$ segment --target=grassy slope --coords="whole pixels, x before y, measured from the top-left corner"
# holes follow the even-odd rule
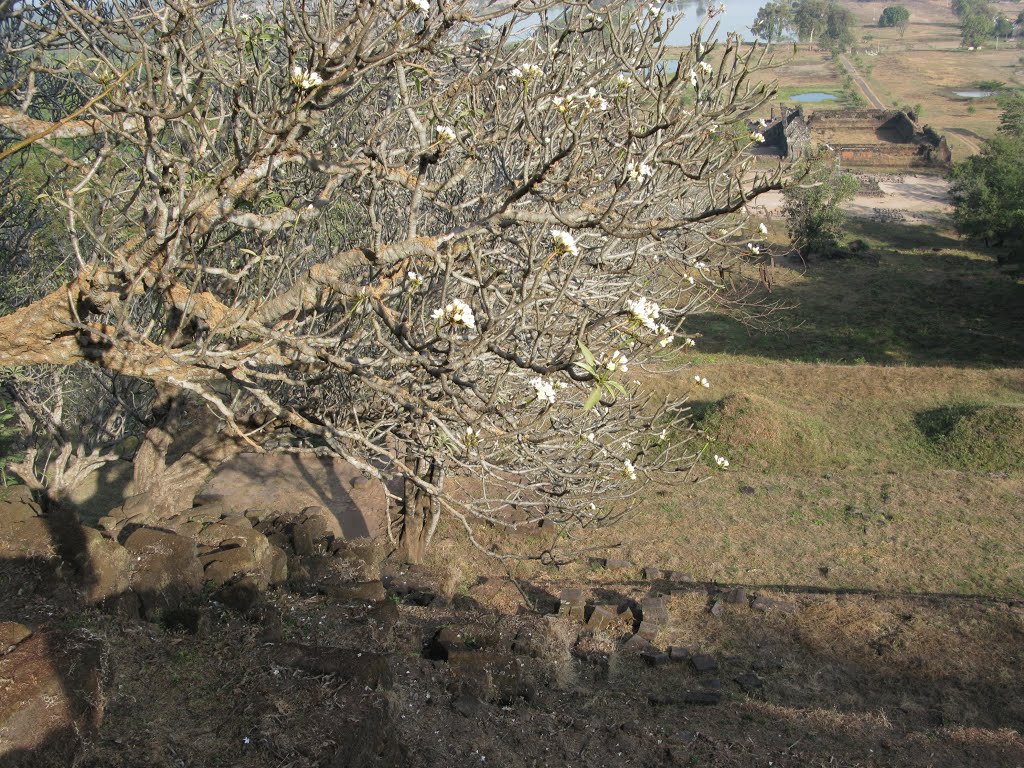
[[[632,561],[686,571],[698,579],[749,584],[1013,596],[1024,593],[1024,437],[1021,428],[1024,398],[1024,281],[1002,269],[991,255],[956,240],[951,232],[933,228],[853,223],[852,234],[870,241],[869,255],[838,261],[813,263],[805,269],[778,268],[773,298],[792,307],[774,317],[775,328],[754,330],[725,315],[691,319],[691,328],[704,332],[691,367],[714,382],[711,390],[692,391],[695,416],[719,439],[705,453],[728,455],[733,467],[717,477],[703,463],[699,475],[709,482],[666,485],[649,495],[633,525],[608,532],[605,543],[620,543]],[[677,381],[687,388],[690,372],[682,370]]]

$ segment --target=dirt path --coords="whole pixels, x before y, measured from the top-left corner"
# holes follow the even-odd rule
[[[922,175],[904,175],[878,179],[881,196],[860,194],[842,207],[850,214],[858,217],[905,221],[909,223],[929,223],[948,218],[953,211],[949,196],[949,181],[938,177]],[[751,209],[760,209],[770,214],[780,213],[783,206],[782,192],[771,192],[758,197]]]
[[[885,109],[883,102],[878,98],[845,54],[840,54],[839,59],[841,64],[851,76],[857,85],[874,108],[879,109]]]

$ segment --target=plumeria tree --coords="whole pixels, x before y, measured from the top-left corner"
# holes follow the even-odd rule
[[[0,366],[91,366],[153,386],[158,413],[174,412],[167,402],[202,402],[238,444],[266,451],[254,412],[296,436],[276,448],[341,456],[389,484],[395,503],[392,531],[418,559],[446,515],[475,539],[479,526],[551,523],[559,546],[595,525],[617,520],[654,473],[693,464],[681,404],[651,399],[659,369],[686,388],[710,385],[699,371],[684,371],[690,345],[684,319],[718,293],[733,261],[757,250],[742,213],[752,195],[782,186],[784,167],[756,168],[748,150],[764,137],[744,119],[771,95],[748,77],[764,53],[730,37],[716,43],[704,26],[681,51],[667,48],[671,20],[656,6],[611,2],[597,13],[590,2],[513,2],[501,5],[453,0],[177,0],[30,0],[1,3],[5,80],[0,86],[3,163],[43,181],[40,197],[63,225],[60,252],[15,254],[55,267],[0,318]],[[143,444],[147,477],[159,479],[168,423],[154,420]]]

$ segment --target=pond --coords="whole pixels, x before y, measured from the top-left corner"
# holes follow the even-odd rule
[[[965,98],[975,99],[976,98],[985,98],[993,95],[993,91],[977,90],[966,90],[964,91],[960,91],[954,92],[954,95]]]
[[[787,100],[804,103],[812,103],[828,101],[837,99],[836,95],[820,92],[808,92],[795,95]]]

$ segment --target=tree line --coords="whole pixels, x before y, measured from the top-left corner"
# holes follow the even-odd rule
[[[855,41],[856,18],[851,11],[833,0],[798,0],[792,3],[785,0],[773,0],[760,8],[751,28],[754,34],[771,44],[793,35],[802,42],[817,43],[820,47],[843,50],[851,47]]]

